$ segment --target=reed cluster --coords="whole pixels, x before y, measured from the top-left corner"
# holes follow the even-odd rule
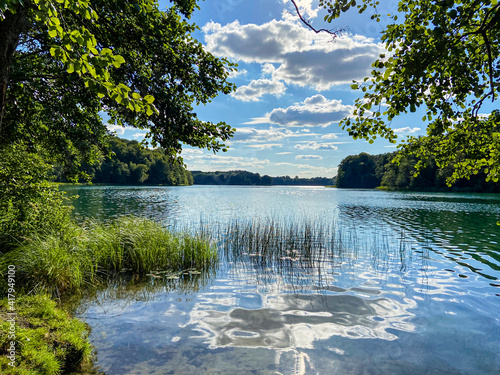
[[[26,293],[37,293],[44,292],[56,296],[87,286],[91,286],[118,272],[128,272],[140,276],[157,273],[167,270],[178,271],[189,269],[203,269],[217,263],[217,251],[206,234],[196,234],[179,231],[173,232],[166,229],[160,224],[147,219],[134,217],[123,217],[109,224],[91,222],[83,226],[74,225],[59,233],[49,233],[33,238],[28,242],[2,256],[0,262],[0,273],[5,273],[8,265],[16,265],[16,283],[23,288]]]
[[[244,257],[248,257],[258,262],[271,263],[293,262],[305,266],[310,266],[323,260],[327,257],[340,257],[352,252],[357,246],[355,231],[347,231],[337,226],[333,221],[330,225],[326,225],[320,220],[281,221],[269,220],[252,220],[246,221],[234,220],[225,227],[220,230],[218,236],[219,240],[218,245],[224,257],[230,261],[236,261]]]

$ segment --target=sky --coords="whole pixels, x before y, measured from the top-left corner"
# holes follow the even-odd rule
[[[185,146],[182,155],[188,170],[216,171],[245,170],[271,176],[332,177],[337,174],[337,167],[343,158],[362,152],[376,154],[395,151],[395,146],[383,139],[377,139],[373,145],[363,140],[354,140],[339,127],[339,121],[352,113],[354,100],[362,96],[360,91],[350,89],[351,82],[369,76],[372,64],[385,49],[379,38],[388,18],[378,22],[370,19],[370,13],[360,15],[353,9],[331,24],[323,22],[325,12],[319,9],[317,0],[296,0],[302,14],[315,28],[344,28],[348,30],[334,40],[326,33],[316,34],[300,22],[290,0],[207,0],[198,2],[200,9],[195,11],[190,21],[194,22],[201,28],[194,35],[213,55],[238,63],[238,72],[232,74],[229,80],[237,85],[237,90],[229,95],[220,95],[210,103],[196,108],[199,119],[216,123],[222,121],[237,129],[234,137],[227,143],[230,148],[228,152],[215,154],[209,151]],[[391,126],[402,140],[408,135],[425,135],[426,124],[422,122],[423,110],[393,119]],[[117,135],[125,138],[141,140],[144,134],[132,128],[117,128]],[[397,9],[397,1],[381,0],[380,14],[394,13]],[[161,10],[170,5],[164,0],[159,2]]]

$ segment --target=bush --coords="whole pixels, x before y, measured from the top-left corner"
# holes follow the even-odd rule
[[[46,180],[52,168],[43,159],[40,155],[29,151],[23,145],[10,145],[0,149],[0,252],[5,252],[22,243],[37,234],[59,231],[66,227],[70,222],[70,207],[63,204],[65,197],[58,189]]]

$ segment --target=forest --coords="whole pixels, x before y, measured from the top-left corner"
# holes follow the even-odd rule
[[[261,176],[260,174],[241,170],[227,171],[224,172],[220,171],[213,172],[191,171],[194,180],[194,184],[207,185],[284,185],[307,186],[319,186],[334,185],[335,183],[334,179],[325,177],[301,178],[297,176],[293,178],[289,176],[284,176],[272,177],[268,175]]]
[[[142,184],[161,185],[193,185],[193,178],[190,172],[185,169],[181,163],[168,157],[162,149],[148,149],[141,146],[140,143],[134,140],[128,140],[115,137],[110,137],[110,146],[113,156],[110,158],[102,158],[100,163],[93,165],[86,165],[83,168],[93,183],[127,184],[134,185]],[[56,168],[55,173],[57,182],[66,182],[61,168]]]
[[[453,167],[439,168],[434,158],[429,159],[426,166],[420,170],[419,174],[415,174],[416,157],[404,157],[399,164],[392,162],[397,152],[372,155],[363,152],[357,155],[351,155],[343,159],[339,165],[336,185],[340,188],[378,188],[392,190],[448,191],[487,192],[500,192],[500,184],[491,181],[487,181],[484,173],[479,173],[470,177],[470,179],[462,178],[455,181],[451,186],[447,186],[447,179],[453,174]]]

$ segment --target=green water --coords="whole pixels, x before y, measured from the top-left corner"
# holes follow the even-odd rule
[[[272,222],[293,225],[308,222],[327,229],[333,246],[314,256],[314,261],[287,257],[270,259],[249,251],[221,251],[221,266],[207,274],[184,276],[178,280],[151,279],[143,283],[122,281],[82,302],[79,313],[93,328],[91,338],[98,350],[98,365],[109,374],[500,374],[500,247],[499,242],[500,196],[480,194],[409,193],[289,187],[246,187],[192,186],[183,187],[64,187],[71,194],[79,194],[74,215],[80,220],[93,216],[105,220],[124,214],[134,214],[154,218],[173,228],[195,228],[201,225],[216,231],[235,221]]]

